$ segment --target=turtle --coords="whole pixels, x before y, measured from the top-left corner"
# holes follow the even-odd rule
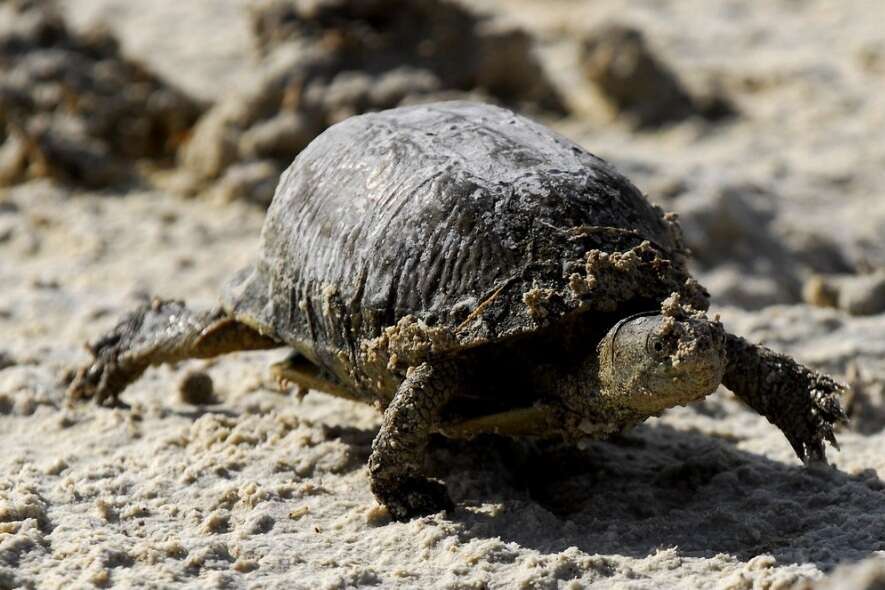
[[[262,227],[260,251],[253,265],[235,274],[215,309],[191,310],[181,300],[155,299],[138,307],[89,347],[93,358],[75,373],[68,394],[113,406],[121,392],[150,366],[244,350],[287,348],[288,355],[270,369],[280,381],[376,406],[384,415],[367,464],[371,490],[393,519],[401,521],[454,508],[444,483],[428,477],[424,465],[427,442],[434,434],[467,440],[481,434],[578,440],[613,435],[673,407],[700,400],[723,385],[783,431],[799,458],[808,463],[826,462],[825,441],[836,444],[833,427],[846,418],[838,399],[845,386],[789,358],[727,332],[717,317],[707,317],[710,295],[692,276],[677,217],[656,206],[611,165],[543,125],[501,107],[459,100],[407,106],[350,117],[316,137],[282,174]]]

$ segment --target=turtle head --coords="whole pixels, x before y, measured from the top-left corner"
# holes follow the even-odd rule
[[[668,408],[700,399],[715,391],[722,379],[726,364],[725,349],[725,333],[719,321],[711,321],[701,314],[651,312],[633,315],[618,322],[607,334],[597,348],[598,375],[601,394],[619,407],[643,416],[655,415]]]

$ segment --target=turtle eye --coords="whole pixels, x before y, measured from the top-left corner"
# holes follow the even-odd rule
[[[657,357],[663,356],[665,354],[666,344],[661,336],[653,333],[648,336],[646,343],[646,348],[649,353]]]

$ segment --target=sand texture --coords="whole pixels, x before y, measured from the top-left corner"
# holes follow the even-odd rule
[[[780,432],[722,388],[703,402],[673,410],[611,440],[564,444],[482,438],[469,443],[435,440],[428,456],[431,474],[445,481],[457,509],[403,523],[392,522],[370,493],[366,462],[381,419],[374,409],[315,392],[300,401],[278,387],[266,368],[286,351],[244,353],[150,370],[122,395],[128,409],[69,403],[64,394],[73,369],[89,358],[82,345],[113,326],[121,314],[153,295],[184,299],[195,307],[215,305],[224,282],[256,257],[269,184],[283,159],[242,147],[264,128],[275,151],[287,145],[286,124],[265,114],[233,117],[264,97],[285,102],[252,35],[246,1],[72,0],[61,3],[71,30],[82,31],[102,20],[119,40],[121,55],[137,60],[197,103],[222,127],[203,132],[199,154],[137,164],[140,181],[98,190],[44,175],[35,167],[0,192],[0,589],[89,587],[554,589],[603,588],[830,589],[881,588],[885,578],[885,315],[877,305],[885,290],[866,286],[856,311],[807,305],[802,291],[814,276],[868,277],[885,269],[885,3],[777,0],[766,4],[700,0],[658,2],[487,0],[477,3],[499,27],[517,27],[533,38],[531,50],[561,103],[552,108],[526,89],[514,103],[615,165],[661,206],[680,214],[697,277],[713,294],[713,308],[728,329],[851,383],[851,424],[836,432],[842,449],[827,449],[832,467],[803,467]],[[663,113],[615,72],[605,48],[629,38],[631,52],[667,88],[670,105]],[[442,96],[473,96],[508,103],[486,77],[463,89],[428,66],[444,83],[401,98],[407,102]],[[210,376],[214,390],[179,393],[186,374],[196,371]],[[216,161],[218,146],[236,118],[235,154]],[[229,97],[248,95],[252,84],[269,84],[252,103]],[[641,32],[641,47],[629,33],[612,34],[611,22]],[[214,169],[194,182],[193,157]],[[349,97],[341,109],[372,108]]]

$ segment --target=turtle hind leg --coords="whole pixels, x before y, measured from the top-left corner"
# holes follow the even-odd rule
[[[93,398],[98,404],[115,405],[119,394],[131,383],[138,379],[147,367],[194,358],[209,358],[230,352],[274,348],[282,344],[231,318],[220,308],[204,312],[192,312],[182,302],[156,299],[127,314],[112,330],[88,347],[93,357],[92,361],[78,370],[67,392],[72,399]]]
[[[726,340],[728,363],[722,383],[742,400],[782,430],[799,458],[805,463],[826,462],[824,440],[836,446],[833,426],[847,418],[837,398],[847,389],[828,376],[811,370],[789,357],[750,343],[742,338],[728,334]]]

